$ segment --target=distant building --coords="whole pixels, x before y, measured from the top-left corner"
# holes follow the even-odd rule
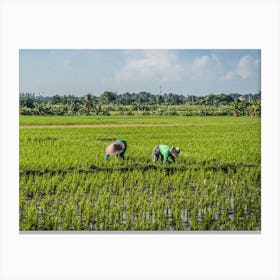
[[[244,96],[239,96],[237,99],[240,101],[245,101],[246,99],[246,97]]]

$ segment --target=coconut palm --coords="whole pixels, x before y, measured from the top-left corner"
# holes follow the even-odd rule
[[[79,99],[77,97],[73,97],[72,102],[71,100],[70,108],[74,115],[76,115],[76,114],[79,109]]]
[[[86,108],[87,115],[89,115],[91,110],[92,110],[93,106],[93,99],[91,94],[86,94],[84,101],[85,105],[84,103],[85,110]]]

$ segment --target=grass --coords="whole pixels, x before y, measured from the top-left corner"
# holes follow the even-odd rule
[[[218,123],[223,123],[225,119],[229,122],[236,122],[235,118],[229,117],[221,117],[223,118],[213,116],[208,118],[195,116],[191,117],[181,116],[170,116],[166,117],[162,116],[118,116],[28,116],[20,115],[20,125],[59,125],[92,124],[157,124],[196,124],[201,125],[201,121],[204,125],[209,124]],[[239,123],[246,122],[247,117],[241,117],[237,119]]]
[[[21,117],[20,124],[42,125],[42,128],[20,128],[20,230],[161,230],[165,231],[188,230],[260,230],[261,226],[260,145],[260,118],[208,117],[149,117],[114,118],[110,117],[50,117]],[[159,143],[180,146],[182,151],[175,164],[165,165],[151,162],[152,148]],[[109,123],[177,123],[189,123],[189,126],[97,127],[44,127],[43,124],[66,124],[74,121],[78,124],[93,122],[98,124]],[[112,158],[105,162],[104,157],[105,146],[116,138],[126,139],[128,143],[125,161]]]

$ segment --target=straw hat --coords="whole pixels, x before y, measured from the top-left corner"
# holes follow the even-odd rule
[[[178,147],[176,147],[172,146],[170,152],[172,156],[177,157],[180,152],[180,148]]]
[[[118,155],[122,153],[125,149],[125,144],[121,142],[114,142],[112,143],[111,143],[107,146],[105,150],[107,154],[112,155]]]

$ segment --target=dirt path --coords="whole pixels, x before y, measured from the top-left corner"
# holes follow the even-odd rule
[[[150,124],[146,124],[140,123],[138,124],[64,124],[44,125],[20,125],[20,128],[77,128],[96,127],[94,128],[103,127],[146,127],[165,126],[197,126],[214,125],[218,125],[214,123],[205,124],[193,123],[168,123]]]

